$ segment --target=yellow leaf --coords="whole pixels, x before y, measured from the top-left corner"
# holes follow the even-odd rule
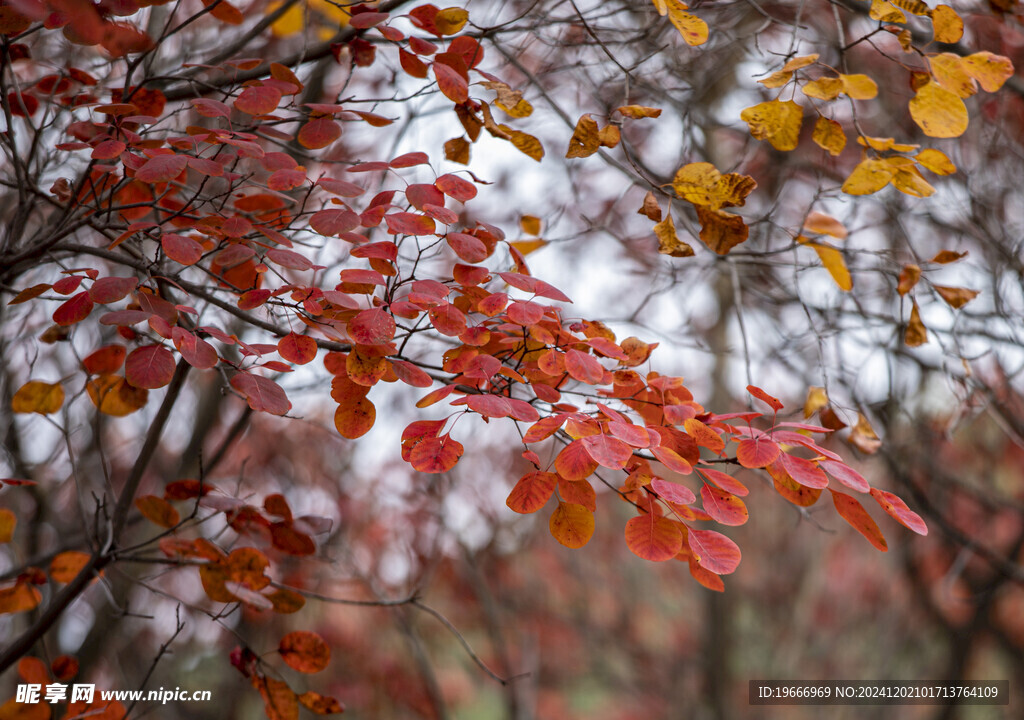
[[[955,309],[959,309],[975,298],[980,292],[964,288],[957,288],[934,285],[936,291],[945,302]]]
[[[30,381],[21,387],[12,398],[11,404],[13,413],[36,413],[44,415],[55,413],[62,407],[65,397],[64,390],[58,382],[52,384],[39,381]]]
[[[672,184],[677,195],[698,206],[705,206],[714,211],[722,207],[741,206],[745,203],[745,199],[757,184],[750,176],[735,173],[721,174],[711,163],[690,163],[679,169]]]
[[[498,81],[487,81],[480,83],[483,87],[493,90],[497,93],[495,104],[507,114],[512,117],[520,118],[529,116],[533,111],[532,105],[524,99],[522,91],[514,91],[506,83]]]
[[[655,5],[663,16],[667,14],[671,22],[675,26],[686,43],[692,46],[698,46],[703,44],[707,41],[709,33],[707,24],[695,15],[685,12],[688,6],[678,0],[655,0]]]
[[[665,254],[674,257],[689,257],[695,255],[691,246],[685,242],[680,240],[677,234],[671,214],[668,214],[665,219],[654,226],[654,232],[659,241],[658,253]]]
[[[594,515],[582,505],[560,502],[550,518],[549,523],[549,529],[552,535],[560,544],[573,549],[581,548],[588,543],[594,532],[595,526]]]
[[[899,278],[897,291],[900,296],[904,296],[916,285],[919,280],[921,273],[920,267],[915,264],[908,264],[901,271]]]
[[[843,81],[839,78],[834,78],[824,77],[806,83],[801,89],[806,96],[827,101],[835,99],[843,89]]]
[[[864,415],[858,412],[858,420],[856,424],[852,429],[847,441],[866,454],[874,454],[881,447],[881,441],[867,419]]]
[[[535,137],[524,132],[513,129],[505,125],[499,125],[498,127],[501,131],[509,136],[510,140],[514,146],[526,155],[539,162],[540,162],[544,154],[543,148],[539,140]]]
[[[961,136],[967,128],[969,119],[967,108],[959,96],[935,82],[929,82],[918,90],[916,95],[909,103],[911,117],[928,137],[949,138]]]
[[[919,0],[889,0],[891,4],[915,15],[924,16],[929,15],[931,11],[927,4]]]
[[[912,152],[920,147],[916,144],[906,144],[896,143],[894,138],[889,138],[866,136],[858,136],[858,143],[863,146],[872,148],[877,151],[882,152],[891,150],[897,152]]]
[[[941,264],[947,264],[958,261],[969,254],[967,251],[963,252],[959,252],[948,250],[942,250],[931,259],[931,262]]]
[[[983,51],[968,56],[963,59],[964,68],[969,75],[978,81],[984,90],[988,92],[996,92],[1014,73],[1014,68],[1010,59],[987,51]]]
[[[838,76],[842,83],[843,89],[843,93],[853,99],[860,100],[866,100],[875,98],[878,93],[878,88],[876,82],[866,75],[862,74],[842,75]]]
[[[963,98],[969,97],[977,92],[976,83],[966,70],[961,57],[952,53],[943,53],[929,56],[929,64],[934,78],[941,86]]]
[[[523,215],[520,219],[520,225],[522,230],[526,233],[533,236],[539,236],[542,228],[542,222],[540,218],[532,215]]]
[[[549,244],[548,241],[539,238],[533,240],[515,241],[508,243],[524,256],[525,256],[542,248]]]
[[[882,160],[874,158],[869,158],[860,162],[843,184],[842,191],[850,195],[866,195],[874,193],[885,187],[891,180],[894,174],[890,165]]]
[[[804,109],[793,101],[780,101],[776,100],[762,103],[741,111],[741,118],[748,123],[751,134],[755,139],[769,141],[776,150],[789,151],[797,147]]]
[[[565,158],[580,158],[587,157],[595,153],[600,148],[599,132],[597,122],[587,114],[583,114],[577,123],[566,154]]]
[[[624,116],[632,119],[653,118],[659,117],[662,113],[662,109],[645,106],[637,105],[620,106],[616,111]]]
[[[468,13],[465,9],[454,7],[450,7],[440,11],[436,14],[434,22],[437,29],[442,35],[452,35],[457,33],[462,30],[468,19]]]
[[[812,136],[814,142],[834,156],[838,156],[845,147],[847,140],[845,133],[840,123],[822,116],[819,116],[815,124]]]
[[[600,130],[598,137],[601,146],[606,147],[613,148],[617,146],[621,139],[621,133],[618,126],[614,125],[608,125]]]
[[[956,167],[944,153],[938,150],[929,148],[923,150],[914,157],[919,164],[934,173],[940,175],[948,175],[956,172]]]
[[[749,228],[740,216],[720,210],[696,206],[697,216],[702,226],[699,237],[709,248],[718,254],[723,255],[727,254],[733,247],[746,241],[749,235]]]
[[[14,512],[6,508],[0,508],[0,543],[9,543],[12,539],[17,522],[17,518]]]
[[[831,216],[820,212],[815,211],[810,213],[804,223],[804,230],[815,233],[829,235],[838,239],[846,239],[848,232],[841,222]]]
[[[782,71],[785,72],[790,72],[804,68],[816,62],[819,58],[819,54],[815,53],[805,56],[798,56],[791,59],[783,66]]]
[[[901,23],[906,23],[906,17],[904,13],[885,0],[872,0],[872,5],[868,14],[872,19],[884,22]]]
[[[964,27],[962,19],[949,5],[938,5],[932,12],[932,17],[934,36],[935,41],[941,43],[954,43],[959,42],[963,35]]]
[[[769,76],[758,81],[761,84],[768,88],[776,88],[784,86],[792,79],[793,73],[789,71],[776,71]]]
[[[818,255],[823,265],[828,271],[839,288],[844,291],[849,292],[853,285],[852,278],[840,251],[830,246],[816,243],[807,243]]]
[[[445,158],[450,161],[466,165],[468,165],[470,160],[470,143],[463,137],[457,137],[449,140],[444,143]]]
[[[901,192],[916,197],[923,198],[931,196],[935,191],[934,187],[927,182],[916,167],[912,168],[902,169],[896,172],[891,182],[894,187]]]
[[[912,306],[910,319],[907,327],[905,331],[904,340],[905,344],[910,347],[917,347],[927,343],[927,331],[920,317],[918,305],[915,300]]]
[[[294,4],[289,8],[280,17],[271,24],[271,33],[279,37],[287,37],[301,32],[306,26],[305,12],[301,4]],[[273,3],[267,6],[266,12],[269,14],[280,7],[281,3]]]
[[[805,419],[809,418],[816,412],[822,408],[827,406],[828,402],[828,397],[824,388],[813,386],[809,388],[803,411]]]

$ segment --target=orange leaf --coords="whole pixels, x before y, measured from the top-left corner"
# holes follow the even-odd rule
[[[16,515],[10,510],[6,508],[0,508],[0,543],[7,543],[12,540],[17,521]]]
[[[143,516],[155,524],[165,528],[171,528],[178,524],[180,517],[178,511],[163,498],[151,495],[137,497],[135,504]]]
[[[282,358],[296,364],[306,364],[315,359],[317,352],[317,344],[313,338],[292,332],[278,341],[278,351]]]
[[[44,415],[55,413],[63,406],[65,395],[63,388],[59,383],[47,383],[40,381],[29,381],[16,392],[11,401],[11,408],[14,413],[36,413]]]
[[[625,527],[625,538],[627,546],[636,555],[647,560],[659,562],[673,559],[683,547],[683,535],[679,525],[666,517],[658,517],[651,513],[646,514],[629,519]]]
[[[462,444],[454,440],[447,433],[438,437],[426,438],[417,443],[410,452],[409,461],[416,470],[426,473],[440,473],[445,472],[455,466],[464,451]]]
[[[282,657],[287,664],[294,669],[304,673],[315,673],[323,670],[328,666],[330,659],[330,649],[325,641],[315,633],[303,631],[296,631],[288,634],[280,641],[279,648]]]
[[[507,506],[515,512],[523,514],[536,512],[545,505],[553,493],[558,481],[558,474],[540,471],[534,471],[521,477],[510,493],[506,501]]]
[[[72,551],[66,551],[55,556],[51,562],[49,571],[52,579],[56,582],[63,583],[67,583],[72,581],[88,563],[90,559],[90,555],[84,552]]]
[[[577,549],[586,545],[594,533],[595,525],[594,515],[581,505],[561,502],[552,514],[549,521],[549,529],[551,534],[560,544],[572,549]]]
[[[362,436],[371,429],[375,422],[376,416],[376,410],[374,405],[368,398],[354,398],[340,404],[336,411],[334,418],[335,427],[342,436],[349,439],[355,439]]]
[[[948,287],[935,285],[934,288],[936,291],[945,302],[955,309],[959,309],[979,295],[979,292],[965,288]]]

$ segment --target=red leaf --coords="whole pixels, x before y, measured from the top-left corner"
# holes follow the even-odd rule
[[[560,414],[540,419],[528,429],[523,438],[524,443],[532,443],[539,442],[549,437],[557,431],[566,420],[567,414]]]
[[[516,301],[510,304],[506,310],[508,319],[515,324],[527,327],[537,324],[543,319],[545,309],[544,306],[529,301],[525,302]],[[585,357],[597,361],[584,353],[581,353]],[[570,352],[581,352],[572,349]],[[591,384],[601,384],[599,381]],[[601,371],[603,379],[603,368]]]
[[[748,518],[748,510],[741,499],[725,491],[713,486],[705,484],[701,489],[701,496],[704,510],[716,521],[725,525],[736,526],[744,524]]]
[[[432,308],[429,312],[429,319],[432,324],[440,333],[452,337],[457,337],[463,333],[467,327],[467,321],[465,315],[455,305],[447,303],[442,303]]]
[[[108,304],[119,301],[125,297],[137,287],[138,279],[131,277],[104,277],[96,280],[89,290],[90,297],[97,303]]]
[[[723,472],[702,467],[698,468],[698,472],[702,474],[705,478],[724,490],[740,497],[746,496],[749,492],[746,486],[734,478]]]
[[[279,340],[278,345],[278,353],[287,361],[301,365],[311,362],[316,356],[318,348],[316,342],[313,338],[292,332]]]
[[[412,167],[429,163],[429,158],[426,153],[417,151],[404,154],[395,158],[388,163],[390,167],[398,169]]]
[[[859,492],[869,492],[871,489],[869,484],[865,478],[844,463],[832,460],[821,460],[817,463],[830,475],[835,478],[848,487]]]
[[[653,478],[650,483],[650,488],[662,499],[676,504],[687,505],[693,504],[696,500],[694,493],[687,487],[681,484],[667,481],[660,478]]]
[[[115,344],[101,347],[82,360],[82,364],[88,373],[97,375],[115,373],[120,369],[124,362],[127,350],[124,346]]]
[[[431,386],[433,382],[432,378],[420,368],[409,362],[401,360],[391,360],[392,366],[398,379],[411,386],[423,388]]]
[[[593,385],[602,384],[604,378],[605,370],[597,360],[592,356],[575,349],[569,349],[565,356],[566,369],[570,376],[581,382]]]
[[[172,353],[161,345],[150,345],[135,349],[127,357],[125,364],[125,377],[132,386],[144,389],[155,389],[168,385],[173,377],[175,369],[175,363]]]
[[[887,514],[909,529],[921,535],[928,535],[928,529],[922,518],[908,507],[902,499],[891,493],[874,488],[869,492]]]
[[[454,69],[447,65],[439,62],[433,62],[432,68],[440,90],[444,95],[457,104],[465,103],[469,98],[467,80]]]
[[[330,649],[326,642],[316,633],[301,631],[296,631],[288,634],[282,639],[279,645],[279,651],[284,661],[292,668],[304,673],[315,673],[323,670],[328,666],[330,659]]]
[[[743,439],[737,446],[737,458],[742,466],[751,469],[765,467],[776,459],[781,451],[778,445],[766,436],[762,435],[754,438]]]
[[[598,434],[586,437],[580,439],[587,452],[599,465],[615,470],[624,468],[632,456],[632,450],[626,443],[609,435]]]
[[[386,311],[380,308],[372,308],[359,313],[347,324],[348,335],[357,343],[365,345],[382,345],[391,341],[395,337],[396,325],[394,318]]]
[[[678,524],[664,517],[658,517],[650,513],[629,519],[625,527],[625,536],[626,544],[633,553],[644,559],[657,562],[673,559],[683,547],[683,534]]]
[[[277,415],[284,415],[291,409],[292,405],[288,399],[284,390],[275,382],[262,376],[241,372],[232,377],[230,383],[238,392],[245,396],[249,405],[253,410],[271,413]]]
[[[164,233],[161,238],[161,246],[166,256],[184,266],[191,266],[200,260],[203,254],[203,246],[193,238],[172,233]]]
[[[321,117],[310,120],[301,127],[296,137],[301,145],[309,149],[318,149],[326,147],[339,138],[342,132],[341,126],[331,118]]]
[[[406,212],[397,212],[385,216],[385,218],[390,234],[423,235],[435,234],[436,230],[435,220],[429,216]]]
[[[465,404],[472,410],[485,417],[492,418],[501,418],[508,417],[511,412],[511,408],[505,398],[494,395],[486,394],[480,394],[467,396],[450,404],[454,405]]]
[[[489,254],[487,247],[479,238],[468,234],[455,232],[456,233],[449,233],[446,237],[446,241],[459,258],[470,263],[476,263],[481,262],[487,258]]]
[[[217,353],[209,343],[183,328],[175,326],[171,332],[171,336],[177,350],[190,365],[199,369],[208,369],[216,366],[219,360]]]
[[[793,480],[802,485],[813,488],[822,489],[828,487],[828,479],[824,472],[816,463],[806,459],[790,455],[782,452],[778,457],[783,467]]]
[[[526,514],[535,512],[544,506],[552,495],[558,481],[558,475],[550,472],[534,471],[521,477],[508,496],[506,503],[509,508],[518,513]]]
[[[243,90],[233,104],[237,110],[250,115],[263,115],[273,112],[277,107],[282,97],[282,93],[275,88],[267,86],[250,86]]]
[[[135,179],[141,182],[150,183],[169,182],[175,179],[186,169],[188,162],[188,156],[175,154],[161,154],[147,160],[135,173]]]
[[[836,510],[844,519],[867,539],[875,547],[882,552],[887,551],[887,543],[878,526],[859,502],[851,496],[830,489]]]
[[[687,540],[691,551],[701,567],[717,575],[729,574],[735,571],[741,561],[741,553],[739,548],[732,540],[717,532],[689,528],[687,534]]]
[[[313,265],[311,261],[303,255],[293,251],[281,248],[274,248],[266,251],[266,258],[283,267],[303,271],[311,269]]]
[[[327,209],[319,211],[310,218],[309,225],[314,231],[326,236],[332,236],[353,230],[359,226],[360,222],[359,216],[349,209]]]
[[[52,316],[53,321],[59,326],[69,326],[77,323],[85,319],[92,311],[94,304],[89,291],[83,291],[68,299],[55,310]]]
[[[467,202],[475,197],[478,191],[474,184],[454,174],[446,174],[439,177],[435,182],[436,187],[441,190],[444,194],[463,203]]]
[[[463,446],[452,438],[447,433],[438,437],[427,438],[416,444],[411,451],[409,460],[414,469],[426,473],[441,473],[451,469],[458,461],[464,451]]]
[[[413,77],[421,79],[425,79],[428,74],[428,69],[427,64],[414,55],[400,48],[399,53],[400,64],[407,74]]]

